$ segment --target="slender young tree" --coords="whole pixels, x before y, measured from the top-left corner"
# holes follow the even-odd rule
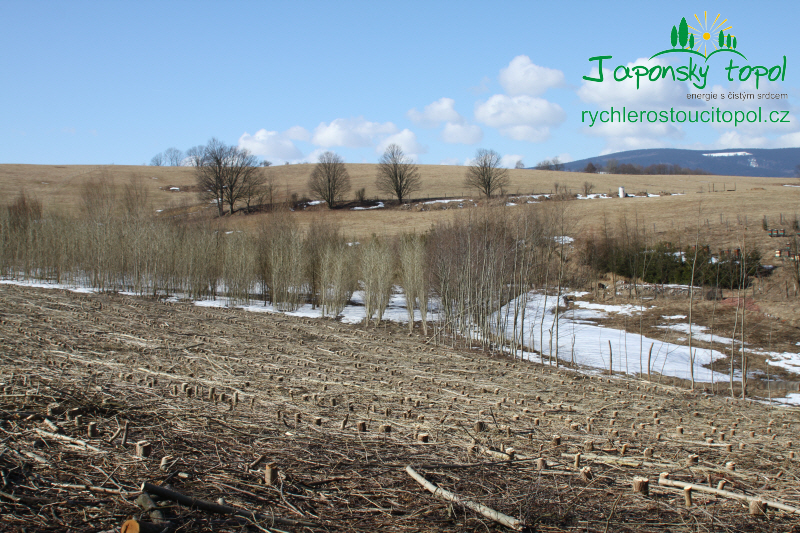
[[[313,194],[320,199],[325,201],[330,209],[334,208],[336,203],[351,187],[350,178],[342,158],[333,152],[327,151],[320,155],[319,159],[313,170],[308,182],[308,187]]]
[[[421,183],[418,166],[409,158],[397,144],[392,144],[387,147],[378,164],[378,173],[376,179],[376,187],[382,192],[396,197],[399,204],[409,197],[411,193],[421,188]]]

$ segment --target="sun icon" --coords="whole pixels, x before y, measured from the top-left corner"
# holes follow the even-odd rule
[[[696,51],[702,51],[704,56],[709,56],[709,47],[713,46],[714,50],[718,50],[717,41],[714,36],[717,32],[722,31],[726,32],[732,28],[732,26],[723,27],[728,19],[718,22],[721,15],[719,13],[711,24],[708,23],[707,11],[704,11],[704,18],[702,22],[697,14],[694,15],[700,27],[696,28],[689,26],[689,28],[695,37],[694,41]]]

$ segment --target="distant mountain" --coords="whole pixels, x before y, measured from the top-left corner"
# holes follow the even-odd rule
[[[651,149],[626,151],[565,163],[565,170],[582,171],[590,161],[596,166],[605,166],[607,160],[616,159],[618,163],[629,163],[645,167],[655,164],[676,164],[685,168],[702,169],[716,175],[795,178],[800,161],[800,148],[762,149],[739,148],[722,150]]]

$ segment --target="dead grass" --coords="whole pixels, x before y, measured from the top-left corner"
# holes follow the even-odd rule
[[[615,194],[621,185],[630,193],[646,192],[658,194],[664,192],[683,195],[646,198],[576,201],[570,204],[577,234],[599,232],[604,225],[615,226],[623,216],[630,221],[638,220],[656,233],[658,239],[688,242],[699,222],[706,240],[714,248],[738,247],[744,233],[757,245],[768,251],[782,239],[770,239],[760,227],[764,215],[776,227],[781,214],[790,219],[800,210],[800,187],[782,187],[786,180],[772,178],[697,176],[649,176],[605,175],[527,170],[510,170],[509,194],[552,193],[556,183],[576,193],[581,192],[584,180],[594,183],[596,192]],[[0,194],[11,199],[22,190],[41,201],[45,207],[75,212],[79,209],[81,186],[86,180],[107,178],[119,194],[132,177],[142,178],[147,185],[153,209],[180,208],[179,212],[207,212],[210,217],[213,210],[198,204],[196,194],[192,192],[195,182],[192,168],[178,167],[0,165]],[[456,205],[448,203],[448,210],[436,205],[431,211],[403,210],[396,207],[365,211],[335,210],[323,216],[343,226],[344,232],[358,239],[374,233],[395,235],[410,230],[422,232],[438,221],[452,216]],[[421,169],[423,188],[414,198],[479,198],[463,186],[464,166],[423,165]],[[276,182],[276,201],[283,201],[295,194],[301,198],[307,194],[306,183],[313,165],[285,165],[267,169]],[[347,164],[354,190],[364,187],[368,199],[378,198],[378,193],[374,185],[375,164]],[[236,216],[225,224],[238,228],[252,228],[264,223],[264,214]],[[315,222],[323,209],[307,209],[295,215],[304,227]],[[169,187],[179,187],[181,192],[171,192]]]

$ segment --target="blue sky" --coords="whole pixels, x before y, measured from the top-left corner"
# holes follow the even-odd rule
[[[495,149],[511,167],[520,158],[527,166],[557,155],[568,161],[620,150],[651,147],[722,148],[800,146],[800,125],[796,112],[800,83],[800,53],[792,35],[800,20],[796,2],[613,2],[323,2],[84,2],[0,1],[0,163],[69,164],[142,164],[170,146],[184,150],[214,137],[245,147],[274,163],[312,161],[324,150],[334,150],[350,162],[376,162],[387,143],[398,143],[421,164],[463,164],[480,148]],[[681,81],[660,80],[636,90],[634,81],[594,84],[581,78],[592,73],[591,55],[612,55],[603,65],[684,65],[687,54],[670,54],[649,62],[646,58],[669,47],[669,30],[685,16],[691,25],[706,12],[710,22],[720,13],[752,65],[775,66],[787,55],[786,80],[771,83],[727,82],[721,53],[710,60],[709,84],[702,92]],[[730,91],[787,93],[790,99],[759,103],[766,110],[790,110],[789,123],[740,125],[610,124],[589,128],[581,120],[582,112],[622,106],[639,110],[704,109],[755,110],[759,102],[687,102],[686,93]]]

